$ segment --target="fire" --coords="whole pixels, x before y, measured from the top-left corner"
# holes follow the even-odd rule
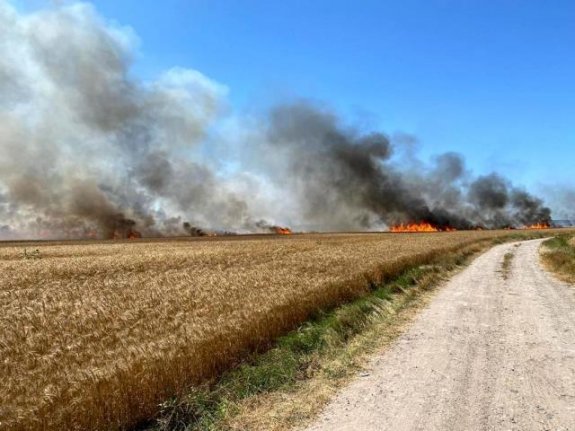
[[[128,233],[127,238],[128,239],[137,239],[142,238],[142,234],[139,232],[135,230],[132,230]]]
[[[138,239],[142,238],[142,234],[138,231],[133,229],[131,229],[126,232],[126,231],[117,230],[113,231],[109,238],[109,239],[116,240],[128,239],[131,240]]]
[[[277,226],[273,226],[272,229],[275,234],[282,235],[290,235],[292,234],[292,230],[290,228]]]
[[[395,233],[406,232],[438,232],[439,230],[438,228],[426,222],[422,222],[418,223],[402,224],[391,227],[390,231]]]
[[[88,239],[97,239],[98,237],[98,232],[94,229],[92,230],[86,231],[84,237]]]
[[[421,222],[417,223],[402,224],[391,227],[390,231],[394,233],[417,232],[453,232],[457,230],[456,228],[450,227],[439,228],[427,222]]]
[[[526,226],[525,229],[533,230],[542,229],[550,229],[550,224],[546,222],[542,222],[534,224],[533,224],[529,226]]]

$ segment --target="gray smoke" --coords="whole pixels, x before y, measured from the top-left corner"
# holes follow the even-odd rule
[[[431,215],[424,200],[403,182],[399,173],[383,166],[393,152],[387,136],[377,133],[361,134],[353,130],[345,130],[339,126],[337,118],[330,113],[323,112],[305,103],[277,107],[270,115],[268,135],[269,143],[287,164],[290,173],[286,176],[292,183],[292,187],[303,204],[303,216],[315,224],[323,225],[330,229],[368,228],[379,222],[394,223],[408,218],[424,219]]]
[[[236,118],[235,128],[225,129],[217,121],[225,109],[226,88],[194,70],[173,68],[152,82],[140,82],[130,74],[135,41],[131,30],[105,22],[88,3],[58,6],[30,14],[21,14],[6,0],[0,0],[0,237],[127,237],[140,232],[146,235],[196,234],[200,230],[260,232],[287,225],[313,230],[382,229],[397,223],[419,221],[462,228],[478,225],[489,227],[516,226],[549,220],[550,214],[540,201],[495,174],[472,180],[460,155],[450,153],[439,156],[431,166],[401,166],[394,156],[394,144],[387,135],[347,127],[332,113],[305,101],[271,108],[269,114],[253,123]],[[221,131],[235,131],[222,137]]]
[[[2,224],[29,236],[78,236],[95,229],[102,238],[118,233],[123,237],[136,227],[149,235],[172,231],[172,212],[200,222],[219,225],[240,224],[247,218],[247,206],[209,166],[193,160],[201,159],[199,146],[219,111],[225,88],[193,70],[171,69],[154,82],[142,83],[130,77],[132,32],[106,24],[87,3],[49,9],[27,15],[19,14],[6,0],[0,0],[0,162],[0,215]]]
[[[550,220],[550,211],[541,201],[524,191],[513,187],[509,181],[495,174],[473,180],[466,172],[463,160],[458,154],[449,153],[436,157],[435,166],[417,171],[392,163],[392,146],[388,137],[380,133],[365,133],[342,125],[339,119],[329,112],[305,102],[278,107],[271,113],[267,131],[268,145],[286,164],[288,172],[282,172],[282,181],[287,182],[300,200],[305,218],[314,224],[333,229],[371,228],[378,225],[392,225],[411,222],[428,222],[441,227],[470,228],[478,226],[489,228],[513,226],[517,227]]]
[[[471,202],[477,207],[477,222],[488,227],[500,227],[528,225],[541,222],[549,222],[551,218],[551,210],[544,206],[542,200],[531,195],[526,191],[512,187],[509,181],[496,174],[477,178],[470,186],[469,195]]]
[[[545,195],[547,201],[549,202],[553,209],[553,214],[556,219],[570,222],[570,224],[575,224],[575,186],[568,184],[546,184],[539,187],[541,193]]]

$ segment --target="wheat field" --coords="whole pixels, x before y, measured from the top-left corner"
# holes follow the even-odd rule
[[[272,339],[292,328],[319,308],[332,306],[365,293],[369,282],[392,276],[410,265],[426,263],[443,253],[509,233],[485,231],[425,234],[347,234],[275,236],[111,242],[12,243],[0,245],[0,430],[126,429],[153,415],[160,402],[228,366],[246,351],[264,346]]]

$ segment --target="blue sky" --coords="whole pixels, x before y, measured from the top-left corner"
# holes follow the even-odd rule
[[[235,110],[253,109],[287,97],[300,96],[323,101],[354,121],[371,125],[389,133],[404,132],[418,136],[423,157],[446,151],[457,151],[464,155],[469,166],[478,174],[498,170],[517,183],[536,189],[540,183],[572,183],[575,140],[575,25],[575,1],[406,0],[400,1],[284,0],[280,1],[166,0],[161,2],[136,0],[98,0],[93,2],[99,12],[108,19],[133,28],[141,43],[133,72],[146,80],[173,66],[194,68],[230,88],[230,104]],[[40,0],[19,0],[23,7],[33,8],[46,3]]]

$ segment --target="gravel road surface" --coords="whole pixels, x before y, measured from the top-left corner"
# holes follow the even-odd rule
[[[410,328],[392,347],[373,359],[367,370],[337,396],[308,431],[333,430],[388,430],[393,431],[416,430],[532,430],[575,431],[575,288],[559,281],[543,270],[539,262],[540,240],[497,246],[479,257],[471,265],[448,282]],[[504,270],[505,259],[510,263],[508,270]]]

